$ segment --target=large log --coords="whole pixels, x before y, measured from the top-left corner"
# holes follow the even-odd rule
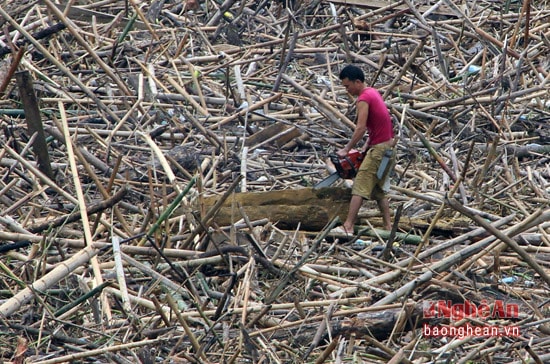
[[[338,216],[342,222],[346,216],[351,196],[351,189],[344,187],[328,187],[320,189],[309,188],[295,189],[290,189],[279,191],[236,193],[223,204],[214,219],[215,223],[220,226],[228,226],[242,219],[238,209],[239,203],[243,208],[250,220],[260,220],[266,218],[277,225],[280,229],[293,230],[300,224],[300,230],[313,232],[321,230],[333,217]],[[366,230],[369,226],[382,227],[382,220],[378,208],[366,210],[361,210],[355,232],[363,231],[363,236],[375,236],[389,233],[379,231],[375,232]],[[452,223],[443,221],[438,223],[435,228],[439,234],[452,235],[468,232],[471,228],[467,222],[454,219]],[[429,224],[426,220],[403,217],[400,222],[400,229],[407,231],[415,229],[425,230]],[[210,196],[204,198],[202,211],[209,211],[222,196]],[[417,235],[411,235],[407,243],[416,244]],[[362,207],[367,207],[365,202]]]
[[[337,215],[343,222],[347,213],[351,192],[350,188],[332,187],[318,189],[306,188],[278,191],[256,192],[236,193],[225,202],[219,209],[214,219],[215,223],[220,226],[225,226],[233,224],[242,218],[238,208],[240,204],[250,220],[267,218],[281,229],[294,229],[299,226],[304,230],[319,231]],[[207,211],[213,207],[220,196],[210,196],[203,199],[204,209],[201,211]]]

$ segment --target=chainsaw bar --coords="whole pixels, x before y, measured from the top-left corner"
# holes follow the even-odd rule
[[[335,172],[330,175],[313,186],[315,188],[319,188],[328,187],[335,183],[340,177],[338,173],[339,172]]]

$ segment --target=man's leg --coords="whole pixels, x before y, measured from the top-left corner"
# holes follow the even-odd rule
[[[346,220],[343,224],[343,226],[348,233],[354,233],[354,227],[357,217],[359,211],[362,205],[363,199],[360,195],[352,195],[350,202],[348,213]]]
[[[382,214],[384,228],[389,231],[391,231],[392,226],[391,225],[391,218],[389,206],[389,201],[387,197],[384,197],[376,201]]]

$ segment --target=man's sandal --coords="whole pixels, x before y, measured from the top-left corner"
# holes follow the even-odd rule
[[[342,226],[338,226],[330,230],[330,234],[332,235],[336,235],[341,236],[351,237],[353,234],[349,232]]]

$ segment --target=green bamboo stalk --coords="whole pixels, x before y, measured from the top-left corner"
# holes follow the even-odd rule
[[[360,235],[364,236],[379,237],[383,239],[387,239],[390,237],[391,231],[377,229],[373,229],[362,226],[358,226],[356,230],[360,231]],[[420,244],[422,240],[421,236],[405,233],[395,232],[395,240],[399,240],[403,243],[406,244],[416,245]]]
[[[113,283],[109,281],[107,281],[92,289],[88,292],[75,300],[64,306],[54,313],[54,317],[58,317],[72,309],[72,308],[77,306],[88,299],[102,292],[104,288],[112,284]]]
[[[0,271],[3,271],[7,276],[15,281],[20,287],[24,288],[26,287],[25,282],[22,281],[18,276],[13,273],[9,267],[5,265],[1,260],[0,263]]]
[[[12,116],[25,117],[25,114],[24,109],[0,109],[0,114],[3,115]]]
[[[122,32],[117,39],[112,48],[112,56],[114,56],[116,52],[118,45],[123,42],[124,39],[133,27],[136,21],[138,16],[137,11],[129,20],[126,25]]]
[[[139,245],[141,246],[144,244],[148,237],[151,237],[161,225],[163,221],[167,220],[172,213],[179,205],[182,200],[185,196],[190,190],[195,183],[197,178],[195,175],[189,182],[185,189],[181,191],[171,204],[163,212],[147,232],[146,236],[143,237]]]

